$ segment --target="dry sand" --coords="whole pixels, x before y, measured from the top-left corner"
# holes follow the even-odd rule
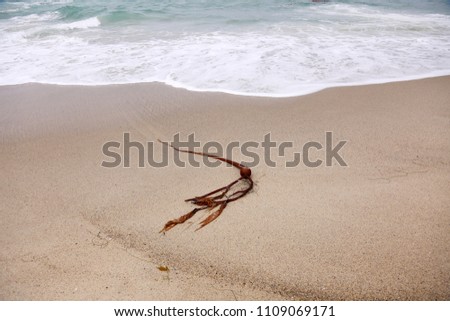
[[[415,81],[355,87],[335,88],[302,97],[277,99],[244,97],[215,93],[196,93],[159,84],[143,84],[93,87],[30,84],[0,87],[0,209],[1,213],[0,242],[0,300],[78,299],[179,300],[329,299],[337,300],[362,299],[450,299],[450,76]],[[298,150],[310,139],[323,143],[326,131],[333,131],[335,141],[349,140],[340,152],[349,166],[285,168],[280,157],[275,169],[261,164],[253,169],[256,191],[237,202],[230,204],[219,219],[200,231],[194,232],[202,215],[164,235],[158,233],[166,221],[187,212],[193,207],[182,199],[205,193],[238,178],[237,170],[222,166],[215,168],[178,168],[172,164],[168,168],[136,167],[108,169],[102,167],[102,145],[110,140],[122,141],[123,132],[129,132],[132,139],[143,143],[159,139],[170,140],[177,131],[184,137],[194,132],[202,144],[214,140],[225,144],[231,141],[261,140],[269,131],[275,141],[292,141]],[[159,264],[169,266],[169,272],[158,271]],[[324,156],[319,151],[311,156]]]

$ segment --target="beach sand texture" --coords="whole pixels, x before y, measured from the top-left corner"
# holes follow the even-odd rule
[[[258,98],[215,93],[191,92],[157,83],[85,87],[31,84],[0,87],[0,209],[1,213],[0,238],[0,300],[78,299],[93,300],[265,300],[270,299],[373,300],[450,300],[450,76],[422,80],[353,87],[333,88],[309,95],[291,98]],[[239,177],[238,171],[223,165],[216,168],[180,168],[172,164],[166,168],[138,167],[134,160],[130,168],[102,168],[102,145],[108,141],[123,141],[123,132],[129,132],[133,141],[171,140],[178,131],[183,139],[192,132],[200,142],[261,141],[269,131],[276,142],[292,141],[298,150],[311,139],[323,143],[326,131],[331,131],[335,140],[348,140],[340,152],[349,166],[286,168],[281,160],[274,169],[262,164],[252,169],[256,185],[254,192],[231,204],[217,220],[198,232],[194,232],[205,213],[163,235],[158,233],[167,221],[191,210],[193,206],[182,201],[187,198],[206,193]],[[169,266],[169,272],[157,270],[160,265]]]

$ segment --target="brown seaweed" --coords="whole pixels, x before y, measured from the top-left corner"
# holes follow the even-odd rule
[[[240,170],[240,177],[226,186],[217,189],[201,196],[198,196],[184,200],[198,206],[188,213],[183,215],[178,218],[168,221],[159,233],[165,233],[177,225],[185,222],[194,216],[198,212],[204,210],[216,210],[203,220],[200,222],[200,226],[196,230],[196,231],[204,227],[219,217],[222,213],[229,203],[236,201],[249,193],[253,188],[254,183],[251,177],[251,170],[247,167],[231,160],[207,153],[197,152],[189,150],[183,150],[165,142],[160,141],[161,143],[169,146],[179,152],[195,154],[216,159],[229,164]],[[229,194],[231,188],[241,182],[245,183],[247,185],[240,189]]]

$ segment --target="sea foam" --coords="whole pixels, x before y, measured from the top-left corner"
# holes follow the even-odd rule
[[[101,24],[100,20],[96,17],[92,17],[87,19],[70,23],[56,25],[55,28],[60,29],[65,29],[69,30],[74,29],[84,29],[96,27],[100,26]]]
[[[382,82],[450,74],[450,16],[444,7],[410,10],[407,6],[399,8],[379,5],[368,5],[369,1],[313,5],[304,1],[299,5],[286,1],[268,1],[266,5],[255,7],[249,2],[239,6],[239,1],[226,2],[206,1],[193,7],[193,3],[172,2],[136,1],[127,8],[114,2],[106,6],[102,1],[84,2],[73,1],[69,7],[65,4],[32,6],[19,14],[0,19],[0,84],[14,84],[30,82],[93,85],[158,81],[192,90],[228,92],[238,94],[266,96],[293,96],[308,93],[329,87]],[[0,6],[0,13],[12,8],[7,6]]]

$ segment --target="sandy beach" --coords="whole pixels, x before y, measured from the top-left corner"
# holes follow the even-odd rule
[[[33,84],[0,87],[0,219],[0,300],[387,300],[450,300],[450,76],[420,80],[353,87],[331,88],[309,95],[290,98],[263,98],[189,91],[157,83],[101,86],[64,86]],[[232,141],[261,141],[268,132],[276,142],[291,141],[298,149],[309,141],[324,142],[326,132],[333,132],[333,141],[347,140],[341,154],[348,166],[286,167],[279,157],[274,168],[261,164],[252,168],[256,186],[252,193],[230,205],[218,219],[203,229],[194,232],[205,213],[163,235],[159,232],[166,222],[193,209],[184,199],[205,193],[230,182],[239,176],[237,171],[224,165],[214,168],[170,165],[164,168],[138,167],[134,160],[130,167],[105,168],[100,165],[107,157],[101,153],[103,144],[109,141],[123,141],[123,133],[129,133],[132,140],[144,143],[160,139],[170,141],[177,132],[184,138],[193,132],[200,142],[216,141],[224,145]],[[158,266],[167,266],[169,271],[159,271]]]

